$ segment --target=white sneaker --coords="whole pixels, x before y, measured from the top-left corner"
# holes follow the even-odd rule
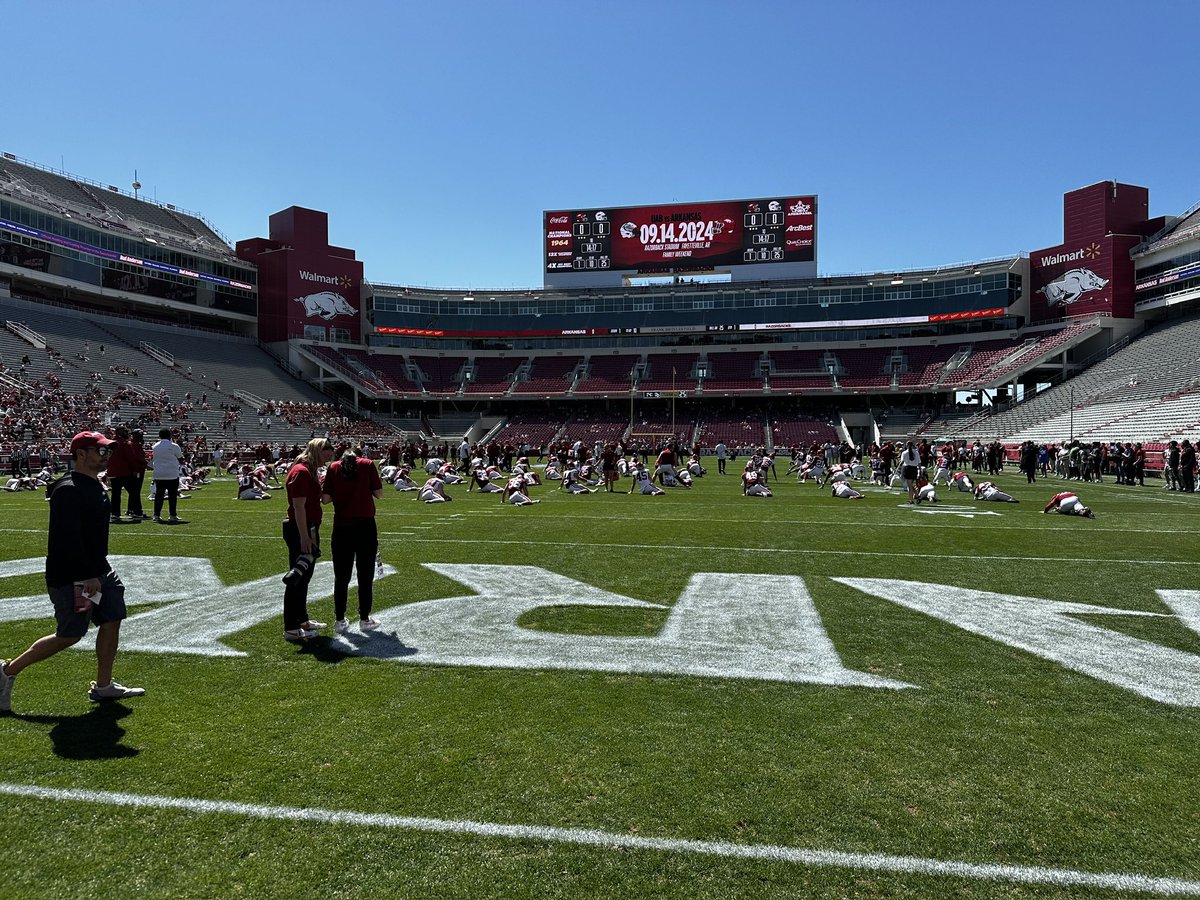
[[[108,686],[100,687],[93,681],[89,692],[89,699],[93,701],[115,700],[141,696],[145,695],[145,689],[126,687],[112,680]]]
[[[302,624],[302,628],[314,631],[318,631],[327,627],[327,623],[311,620],[310,620]]]
[[[360,619],[359,628],[361,632],[369,632],[378,629],[381,623],[373,618]]]
[[[300,641],[312,638],[316,636],[318,632],[301,627],[296,629],[285,629],[283,633],[284,639],[288,641]]]
[[[348,631],[349,627],[349,622],[345,619],[337,619],[334,624],[335,633],[344,633]]]
[[[15,676],[8,675],[4,668],[8,661],[6,660],[0,660],[0,712],[11,712],[11,697]]]

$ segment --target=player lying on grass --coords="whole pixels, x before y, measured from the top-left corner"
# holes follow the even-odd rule
[[[950,485],[957,488],[959,492],[973,493],[975,489],[974,483],[967,473],[960,471],[951,476]]]
[[[236,500],[268,500],[271,496],[268,492],[264,483],[256,474],[249,464],[244,464],[238,478]]]
[[[831,491],[832,497],[839,499],[856,500],[864,499],[864,495],[856,490],[845,480],[833,481]]]
[[[992,482],[988,481],[982,483],[975,489],[974,496],[976,500],[1012,503],[1018,503],[1019,500],[999,490]]]
[[[939,502],[935,492],[935,486],[923,477],[918,480],[915,501],[916,503],[927,502],[934,503]]]
[[[566,468],[563,473],[559,489],[560,490],[566,489],[569,494],[595,493],[595,489],[590,489],[582,480],[579,466],[575,462],[569,461]]]
[[[1077,495],[1069,491],[1057,493],[1044,508],[1042,512],[1047,513],[1053,512],[1064,515],[1071,515],[1089,518],[1095,518],[1095,513],[1081,502]]]

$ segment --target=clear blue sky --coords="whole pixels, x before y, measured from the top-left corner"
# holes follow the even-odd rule
[[[328,211],[332,243],[355,248],[373,281],[472,288],[541,285],[541,210],[815,193],[820,197],[818,263],[821,273],[884,271],[1027,252],[1060,241],[1062,192],[1110,177],[1151,188],[1151,214],[1178,214],[1200,200],[1200,119],[1195,89],[1200,3],[1024,2],[993,3],[473,2],[69,2],[8,4],[3,23],[7,85],[0,149],[98,181],[129,187],[136,167],[145,193],[202,213],[233,240],[266,234],[269,214],[294,204]]]

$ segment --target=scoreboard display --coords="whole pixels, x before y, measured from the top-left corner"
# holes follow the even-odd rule
[[[635,271],[641,274],[710,270],[718,266],[815,261],[817,197],[812,195],[761,199],[544,212],[545,273],[615,271]]]

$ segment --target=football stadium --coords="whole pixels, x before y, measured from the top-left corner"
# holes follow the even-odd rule
[[[56,627],[47,591],[47,526],[64,473],[99,448],[110,562],[128,606],[111,685],[97,671],[97,631],[7,681],[11,711],[0,717],[3,896],[908,897],[1200,896],[1200,538],[1194,489],[1200,409],[1200,207],[1152,217],[1148,188],[1115,181],[1064,187],[1062,243],[1015,255],[922,268],[830,276],[819,273],[819,184],[778,196],[543,210],[541,288],[489,290],[371,282],[372,261],[329,242],[329,215],[300,205],[264,214],[261,234],[230,239],[202,214],[8,153],[0,157],[0,463],[4,471],[0,659],[15,660]],[[371,556],[329,550],[330,510],[317,542],[291,524],[293,461],[317,445],[325,493],[359,461],[373,491]],[[147,455],[160,433],[183,452],[173,488]],[[307,584],[307,610],[288,621],[293,583]]]

